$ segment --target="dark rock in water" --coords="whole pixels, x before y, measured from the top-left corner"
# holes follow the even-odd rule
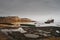
[[[49,24],[54,22],[54,19],[50,19],[52,20],[48,20],[44,23]]]

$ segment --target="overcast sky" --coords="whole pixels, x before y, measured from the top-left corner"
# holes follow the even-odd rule
[[[47,19],[51,19],[52,18],[56,20],[54,21],[56,21],[60,20],[60,0],[0,0],[0,16],[17,16],[30,18],[35,20],[42,21],[46,20]]]

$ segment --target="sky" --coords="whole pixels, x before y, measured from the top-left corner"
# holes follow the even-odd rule
[[[60,0],[0,0],[0,16],[17,16],[22,17],[26,18],[24,17],[28,18],[39,21],[44,21],[48,19],[55,19],[55,21],[59,21],[60,19]]]

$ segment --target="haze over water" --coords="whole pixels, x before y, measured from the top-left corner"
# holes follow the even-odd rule
[[[54,20],[59,22],[60,21],[59,17],[60,19],[60,0],[0,0],[0,16],[17,16],[30,18],[34,20],[41,21],[43,22],[44,21],[48,19],[52,19],[50,18],[56,19]]]

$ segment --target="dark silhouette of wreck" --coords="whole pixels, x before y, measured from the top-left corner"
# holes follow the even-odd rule
[[[54,23],[54,19],[50,19],[52,20],[47,20],[45,23],[47,24]]]

